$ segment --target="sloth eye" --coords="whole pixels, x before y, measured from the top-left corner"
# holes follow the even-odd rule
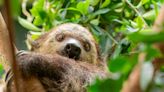
[[[64,40],[64,36],[65,38],[64,34],[57,34],[56,36],[56,40],[60,42],[60,41]]]
[[[86,51],[90,51],[91,47],[89,42],[85,42],[84,44],[84,48]]]

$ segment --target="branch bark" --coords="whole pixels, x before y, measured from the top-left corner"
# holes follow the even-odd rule
[[[23,81],[22,80],[22,78],[18,70],[19,69],[17,64],[16,61],[15,54],[16,50],[15,52],[14,41],[14,37],[13,33],[14,35],[13,29],[14,31],[12,19],[11,15],[12,16],[10,8],[10,0],[5,0],[4,3],[6,18],[7,26],[6,26],[3,18],[1,14],[0,17],[0,22],[1,32],[0,30],[1,34],[0,41],[1,47],[0,45],[1,52],[3,56],[1,56],[6,58],[6,60],[2,60],[2,65],[3,63],[6,71],[9,70],[7,69],[11,67],[14,74],[14,78],[15,90],[18,92],[25,92],[22,90],[24,90],[22,85],[25,85],[20,83]],[[18,84],[22,84],[20,85]],[[9,61],[11,62],[8,62]]]
[[[1,34],[0,39],[0,53],[1,61],[0,62],[3,66],[6,72],[10,67],[10,62],[8,61],[12,61],[12,57],[11,59],[12,55],[10,52],[11,50],[10,46],[11,46],[9,39],[10,41],[9,36],[9,35],[6,24],[3,18],[1,12],[0,15],[0,36]]]
[[[140,76],[141,66],[145,58],[145,53],[141,53],[138,58],[139,59],[138,63],[135,67],[131,74],[129,76],[128,80],[124,83],[123,88],[121,92],[142,92],[140,86],[140,81],[139,83],[140,79]]]

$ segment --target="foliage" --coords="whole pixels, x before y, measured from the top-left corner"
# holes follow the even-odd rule
[[[90,29],[100,46],[102,55],[104,57],[108,57],[108,66],[111,73],[111,78],[101,81],[97,80],[94,85],[90,86],[88,89],[89,92],[120,92],[123,84],[126,80],[137,62],[139,53],[143,52],[147,55],[145,61],[142,66],[141,81],[142,90],[148,92],[152,92],[162,90],[164,87],[164,79],[161,77],[164,73],[162,68],[152,81],[152,75],[151,71],[153,67],[151,64],[153,58],[162,56],[158,53],[160,52],[153,48],[152,43],[164,41],[164,32],[159,33],[153,32],[152,27],[153,23],[159,12],[159,10],[164,0],[35,0],[35,2],[32,2],[32,8],[28,10],[30,11],[30,15],[25,14],[26,18],[19,17],[19,21],[21,25],[28,29],[31,34],[32,39],[36,39],[40,34],[45,32],[54,26],[64,23],[69,22],[77,23],[82,25]],[[151,72],[146,72],[145,68],[149,70]],[[32,17],[32,20],[27,19]],[[143,76],[149,76],[148,78]]]

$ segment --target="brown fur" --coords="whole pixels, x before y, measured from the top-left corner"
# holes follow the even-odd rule
[[[89,31],[89,30],[77,24],[69,23],[65,23],[67,24],[63,24],[58,26],[54,28],[49,32],[41,36],[40,38],[33,42],[35,44],[33,45],[32,46],[32,50],[36,52],[39,52],[47,54],[52,54],[56,53],[61,54],[59,53],[58,53],[58,49],[59,51],[62,46],[63,46],[64,40],[63,42],[59,42],[54,39],[56,39],[55,36],[62,33],[63,35],[64,33],[65,39],[63,40],[70,38],[73,38],[78,40],[82,43],[80,44],[85,44],[85,42],[91,43],[90,44],[91,50],[88,52],[87,52],[83,50],[82,51],[81,61],[88,61],[86,62],[98,65],[104,65],[105,62],[103,62],[99,53],[99,48],[96,47],[98,47],[97,44],[94,39],[92,35]],[[83,49],[82,47],[81,49]]]
[[[45,34],[38,39],[34,42],[32,43],[33,47],[32,48],[32,52],[22,52],[18,53],[17,58],[18,64],[23,77],[23,83],[25,88],[25,92],[86,92],[86,87],[92,83],[97,77],[101,79],[106,77],[107,75],[106,71],[105,69],[106,65],[101,59],[98,52],[99,52],[98,47],[97,49],[95,41],[93,38],[90,32],[85,28],[79,25],[70,23],[66,23],[68,24],[63,24],[53,29],[52,30],[52,31]],[[82,46],[80,47],[81,51],[82,49],[80,57],[78,60],[71,59],[61,53],[61,49],[63,48],[63,44],[67,42],[67,40],[71,38],[78,40]],[[64,40],[60,41],[56,40],[55,36],[62,33],[65,36]],[[10,88],[7,89],[15,90],[10,86],[14,82],[12,81],[8,83]],[[88,46],[89,50],[87,51],[85,47],[86,42],[87,43],[91,44]],[[13,92],[15,91],[10,91]]]

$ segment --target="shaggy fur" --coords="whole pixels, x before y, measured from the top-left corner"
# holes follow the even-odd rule
[[[91,34],[88,30],[81,26],[80,25],[68,23],[69,24],[64,24],[52,29],[52,31],[47,33],[43,35],[38,39],[34,42],[33,41],[32,46],[33,44],[32,51],[25,52],[27,51],[19,52],[17,55],[17,60],[21,74],[22,74],[23,79],[22,83],[26,92],[86,92],[86,87],[92,83],[93,83],[96,78],[98,78],[102,79],[106,77],[107,73],[105,69],[106,65],[101,59],[99,53],[99,51],[93,38]],[[72,38],[77,40],[80,43],[79,46],[81,50],[81,55],[80,53],[79,59],[70,58],[62,53],[62,50],[69,39],[73,39]],[[12,79],[10,79],[7,86],[9,91],[14,92],[15,92],[14,85]],[[63,34],[59,36],[59,38],[63,38],[59,40],[57,35],[60,35],[58,34]]]

